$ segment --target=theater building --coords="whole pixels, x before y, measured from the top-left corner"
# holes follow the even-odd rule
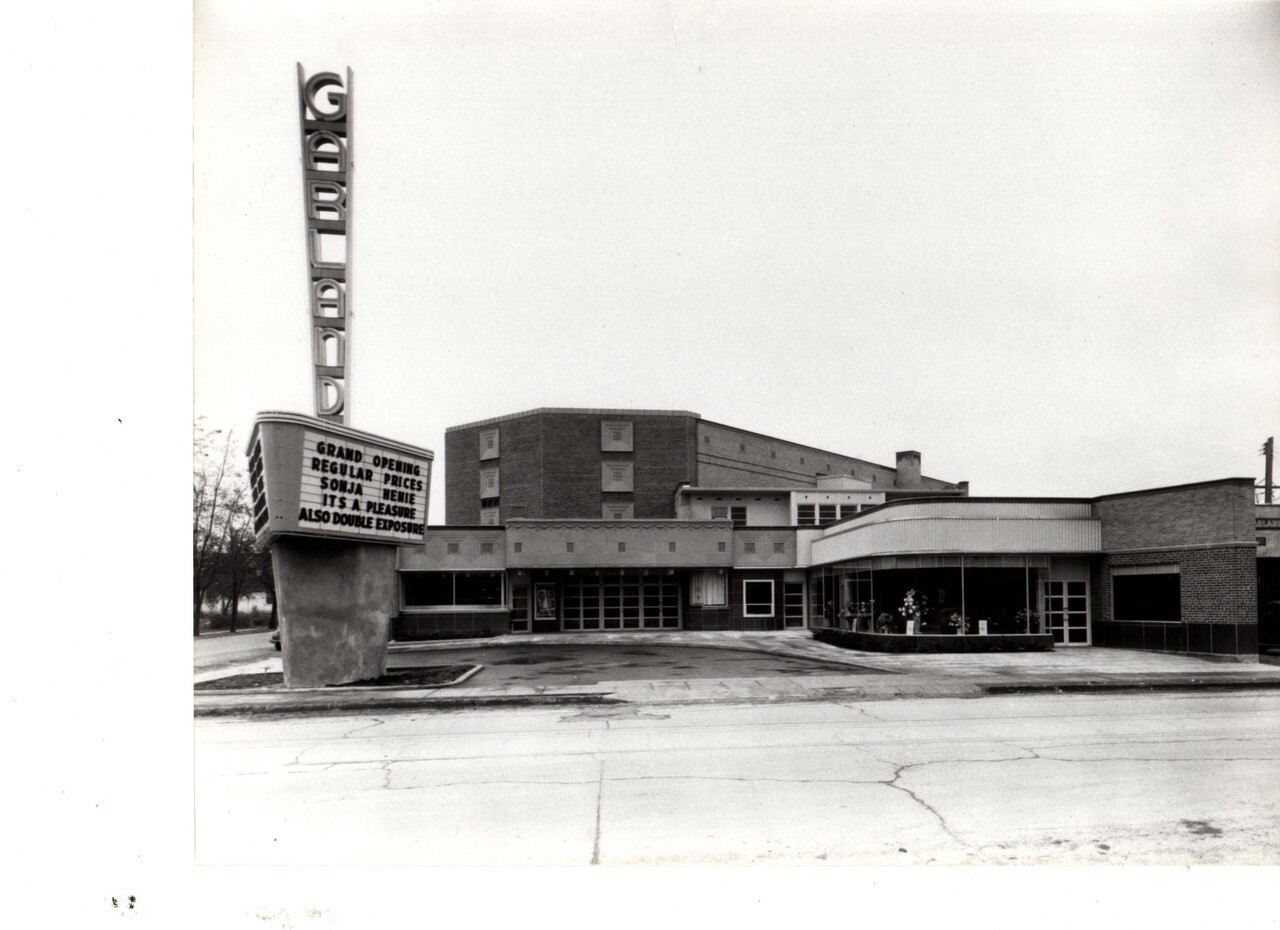
[[[923,476],[920,452],[900,452],[893,467],[721,424],[686,411],[539,409],[450,428],[446,434],[446,525],[428,527],[423,544],[398,548],[396,564],[401,600],[392,635],[399,640],[506,633],[845,628],[907,634],[903,605],[908,596],[922,607],[912,633],[982,634],[1047,632],[1059,646],[1102,646],[1243,657],[1257,656],[1257,540],[1251,479],[1231,479],[1092,498],[970,498],[967,483]]]

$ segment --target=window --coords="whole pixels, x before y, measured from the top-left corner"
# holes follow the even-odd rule
[[[741,528],[747,526],[747,508],[744,506],[734,506],[729,508],[730,513],[730,517],[735,527]]]
[[[743,581],[743,617],[772,617],[774,613],[774,580],[753,580],[749,579]]]
[[[673,541],[668,541],[668,551],[673,553],[677,551],[677,544]]]
[[[566,541],[566,553],[573,553],[575,549],[575,544],[571,541]]]
[[[690,572],[690,604],[696,606],[724,606],[726,602],[727,586],[724,571],[704,571]]]
[[[494,544],[491,542],[482,542],[480,545],[481,554],[493,554],[494,548]]]
[[[1119,622],[1181,622],[1180,585],[1179,566],[1174,565],[1118,567],[1112,569],[1113,618]]]
[[[822,504],[818,506],[818,524],[824,526],[836,521],[837,517],[837,509],[835,504]]]
[[[752,554],[756,553],[756,541],[745,541],[743,545],[745,553]]]
[[[711,519],[715,520],[720,519],[729,519],[729,508],[726,506],[711,506]]]
[[[513,551],[516,553],[522,553],[523,543],[518,541],[513,543]]]
[[[617,551],[620,553],[626,553],[626,543],[623,541],[619,541],[617,544]]]
[[[799,504],[797,507],[797,524],[801,526],[812,526],[817,525],[816,512],[815,504]]]
[[[496,572],[407,572],[402,574],[402,581],[404,604],[406,608],[423,607],[482,607],[501,606],[503,602],[503,574]]]
[[[719,541],[717,545],[719,552],[726,552],[726,545],[725,541]]]
[[[457,542],[448,542],[446,545],[447,554],[458,554],[460,550],[460,544]]]
[[[841,504],[839,507],[839,519],[843,519],[852,516],[858,512],[858,505],[852,504]]]
[[[776,554],[785,554],[785,542],[781,540],[773,540],[773,552]]]

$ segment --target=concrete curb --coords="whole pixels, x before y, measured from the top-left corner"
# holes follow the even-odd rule
[[[585,706],[620,705],[628,703],[607,693],[567,693],[511,695],[477,695],[468,697],[436,696],[432,693],[406,692],[387,694],[360,701],[340,700],[294,700],[295,691],[285,695],[253,695],[273,699],[261,701],[197,702],[194,717],[301,715],[319,712],[362,714],[374,710],[436,711],[524,706]],[[221,692],[235,697],[236,692]]]
[[[270,696],[281,694],[290,696],[297,695],[318,694],[333,695],[345,693],[378,693],[432,691],[461,684],[480,672],[485,666],[478,663],[452,681],[431,685],[399,688],[389,685],[343,685],[312,688],[294,688],[284,692],[271,691],[249,688],[227,689],[199,692],[201,696],[212,694],[234,696]],[[216,678],[209,678],[204,681],[219,680]],[[258,674],[274,674],[273,671]],[[224,675],[223,677],[234,677],[234,675]]]
[[[1002,695],[1056,693],[1092,693],[1141,691],[1152,692],[1215,690],[1219,691],[1242,690],[1280,690],[1280,681],[1252,679],[1226,679],[1210,681],[1198,679],[1182,680],[1172,680],[1120,682],[1089,682],[1046,684],[1026,683],[1007,685],[982,685],[982,691],[987,694]]]

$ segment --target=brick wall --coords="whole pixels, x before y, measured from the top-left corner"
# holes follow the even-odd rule
[[[438,638],[440,634],[456,633],[467,635],[481,633],[497,635],[510,632],[509,613],[492,611],[482,613],[458,611],[436,611],[420,613],[403,613],[392,618],[392,640],[407,641],[432,638]]]
[[[536,519],[564,518],[600,520],[604,502],[632,503],[635,519],[674,518],[673,492],[681,482],[692,482],[695,474],[694,452],[695,418],[682,414],[649,414],[593,411],[589,412],[537,412],[446,432],[446,523],[471,526],[480,522],[479,475],[481,467],[497,464],[500,470],[500,512],[502,521],[517,517]],[[601,451],[601,420],[623,420],[633,423],[633,452]],[[601,489],[601,463],[612,461],[633,463],[633,492],[608,494]],[[499,459],[483,462],[479,461],[479,436],[483,430],[499,428]]]
[[[1108,555],[1096,560],[1091,573],[1093,644],[1099,646],[1110,646],[1194,654],[1212,654],[1257,657],[1256,557],[1250,545],[1227,547],[1161,550]],[[1114,622],[1112,615],[1111,572],[1113,568],[1148,565],[1179,565],[1181,623],[1150,623]]]
[[[1229,479],[1104,497],[1092,501],[1092,512],[1101,522],[1102,547],[1107,554],[1094,561],[1091,572],[1093,645],[1196,654],[1210,654],[1257,658],[1257,574],[1252,480]],[[1179,567],[1180,623],[1116,622],[1112,615],[1112,570],[1116,567],[1174,565]]]
[[[1107,551],[1255,543],[1255,524],[1252,481],[1248,479],[1229,479],[1220,481],[1097,498],[1093,502],[1093,515],[1101,520],[1102,548]]]

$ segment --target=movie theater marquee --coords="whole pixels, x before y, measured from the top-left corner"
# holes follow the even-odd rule
[[[297,414],[265,413],[258,416],[248,450],[252,483],[255,530],[260,539],[282,533],[321,536],[373,542],[420,543],[424,539],[433,452]]]

